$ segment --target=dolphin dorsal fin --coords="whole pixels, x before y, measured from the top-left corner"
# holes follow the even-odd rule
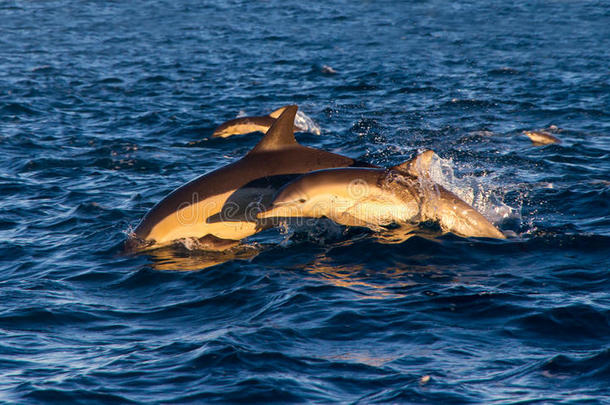
[[[289,106],[284,106],[280,108],[276,110],[275,110],[268,115],[272,118],[273,118],[277,119]]]
[[[435,153],[431,150],[426,150],[415,157],[401,164],[392,167],[391,169],[394,170],[404,172],[416,177],[418,177],[421,175],[427,175],[429,171],[432,159]]]
[[[257,145],[252,149],[250,153],[279,149],[283,147],[298,144],[294,136],[294,121],[298,107],[295,105],[291,105],[283,108],[285,109],[275,122],[269,129]]]

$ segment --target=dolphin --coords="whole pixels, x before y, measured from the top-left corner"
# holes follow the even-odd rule
[[[438,223],[443,231],[466,237],[482,237],[504,239],[504,235],[482,215],[452,192],[431,181],[427,173],[434,152],[427,151],[415,158],[402,164],[389,169],[377,168],[341,168],[318,170],[301,176],[282,187],[272,202],[271,208],[258,214],[259,219],[296,217],[315,218],[326,217],[342,225],[367,227],[380,232],[383,226],[394,224],[405,225],[430,221]]]
[[[219,137],[224,138],[238,134],[245,134],[253,132],[267,132],[279,116],[289,107],[285,106],[274,111],[268,115],[262,116],[256,116],[242,117],[230,120],[217,127],[211,137]],[[305,131],[306,129],[295,125],[294,130],[297,132]]]
[[[536,131],[524,131],[523,133],[530,138],[534,146],[538,146],[556,143],[561,143],[560,139],[559,139],[548,132],[543,130]]]
[[[173,191],[159,202],[145,215],[128,240],[127,250],[138,250],[154,248],[170,244],[176,240],[197,238],[200,243],[196,245],[201,249],[222,251],[233,247],[242,239],[272,226],[271,221],[258,221],[255,214],[267,209],[275,193],[282,185],[304,173],[325,168],[356,166],[373,167],[368,164],[340,155],[300,145],[294,138],[294,120],[298,106],[287,106],[265,135],[253,149],[238,161],[201,176]]]

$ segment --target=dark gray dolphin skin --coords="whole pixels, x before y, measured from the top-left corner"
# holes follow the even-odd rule
[[[276,120],[284,111],[289,106],[284,106],[279,109],[274,111],[268,115],[264,116],[256,116],[242,117],[230,120],[217,127],[211,137],[218,137],[225,138],[234,135],[241,134],[245,134],[253,132],[261,132],[266,133]],[[303,129],[295,125],[294,130],[298,132],[303,131]]]
[[[355,166],[371,166],[340,155],[300,145],[295,139],[293,125],[298,106],[288,106],[257,145],[244,157],[233,163],[204,175],[178,188],[163,199],[146,214],[127,242],[127,250],[150,249],[170,244],[177,239],[196,238],[202,242],[198,246],[203,250],[224,250],[236,245],[238,241],[270,226],[270,221],[257,221],[256,214],[261,211],[267,209],[275,192],[282,186],[299,175],[315,170],[326,168]]]
[[[320,170],[305,174],[292,181],[279,190],[269,210],[259,213],[258,218],[285,218],[298,217],[315,218],[326,217],[342,225],[367,227],[378,231],[383,226],[392,224],[407,225],[429,221],[437,222],[443,231],[467,237],[506,238],[501,232],[477,211],[453,193],[439,185],[432,182],[427,174],[433,151],[428,151],[413,159],[391,169],[373,168],[340,168]]]

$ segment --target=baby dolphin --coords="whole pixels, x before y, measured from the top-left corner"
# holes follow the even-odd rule
[[[277,218],[300,217],[315,218],[326,217],[342,225],[367,227],[374,230],[381,230],[381,226],[393,224],[410,224],[430,221],[437,222],[444,232],[451,232],[464,237],[483,237],[505,239],[504,235],[483,216],[453,193],[441,186],[432,182],[427,175],[433,152],[427,151],[413,159],[390,169],[372,168],[341,168],[320,170],[300,176],[280,189],[269,210],[258,214],[258,218]]]
[[[276,120],[289,106],[284,106],[265,116],[254,116],[242,117],[230,120],[218,126],[212,135],[212,137],[218,137],[225,138],[234,135],[241,134],[245,134],[253,132],[267,132]],[[295,125],[294,131],[299,132],[305,131],[306,129]]]
[[[350,158],[298,144],[294,138],[293,125],[298,106],[287,106],[283,112],[256,146],[240,160],[199,177],[173,191],[150,210],[144,217],[127,242],[127,248],[139,250],[159,247],[184,238],[198,238],[203,250],[224,250],[236,245],[238,241],[270,226],[256,219],[256,214],[268,207],[276,190],[299,175],[317,169],[357,165],[372,166],[365,163],[359,163]]]
[[[524,134],[529,137],[533,144],[533,145],[538,146],[556,143],[562,143],[559,139],[548,132],[543,130],[539,130],[535,131],[523,131]]]

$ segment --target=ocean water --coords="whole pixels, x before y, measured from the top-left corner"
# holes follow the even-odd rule
[[[69,1],[38,2],[0,1],[0,402],[7,403],[459,403],[610,403],[610,6],[604,1],[360,1],[315,3],[299,1]],[[466,239],[451,235],[419,235],[401,242],[326,223],[298,229],[270,230],[250,238],[242,251],[232,255],[208,255],[182,245],[142,255],[124,255],[121,248],[126,235],[158,200],[184,182],[238,159],[255,145],[261,134],[210,140],[215,126],[240,114],[259,115],[293,102],[321,128],[321,135],[297,134],[299,142],[387,167],[430,147],[438,154],[433,176],[477,207],[511,237],[505,241]],[[562,143],[535,148],[521,132],[556,125]]]

